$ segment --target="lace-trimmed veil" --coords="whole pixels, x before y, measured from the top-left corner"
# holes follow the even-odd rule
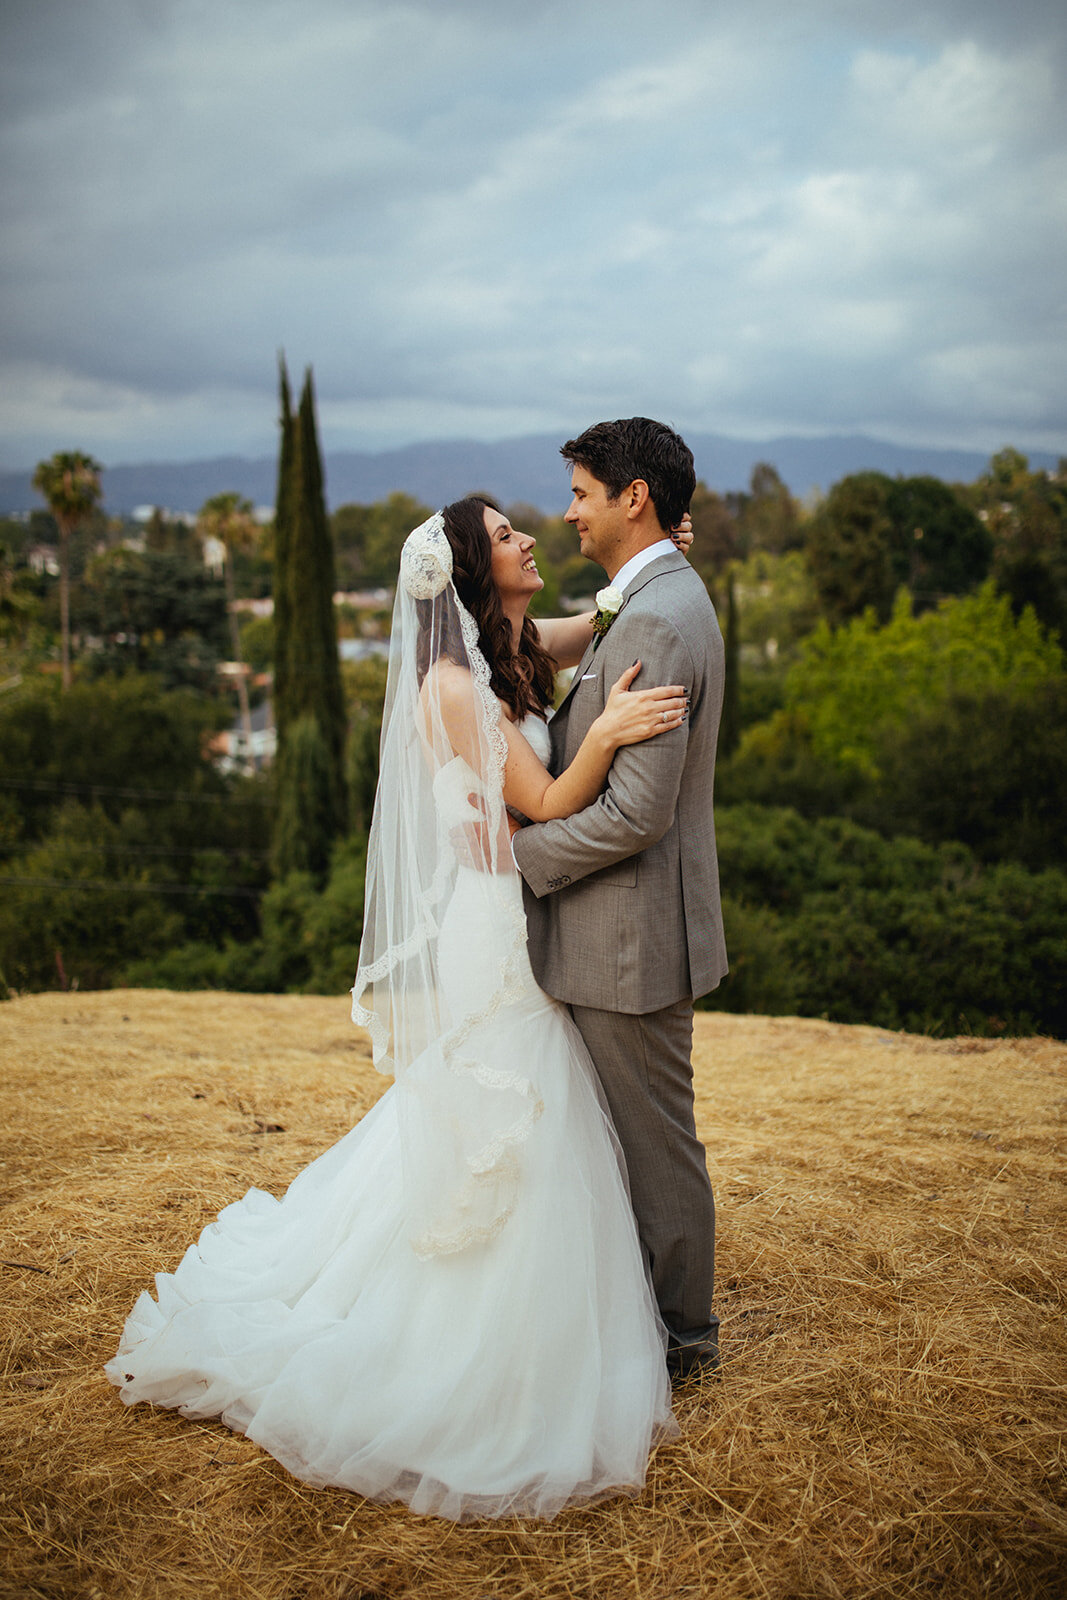
[[[487,661],[479,648],[477,626],[457,595],[443,519],[438,512],[410,534],[404,546],[393,616],[378,788],[369,840],[363,936],[353,996],[353,1020],[370,1031],[377,1070],[395,1076],[398,1094],[405,1209],[411,1244],[420,1256],[463,1250],[495,1234],[508,1221],[521,1180],[521,1150],[541,1110],[534,1089],[512,1060],[498,1059],[492,1023],[517,983],[525,957],[525,925],[501,790],[506,746]]]

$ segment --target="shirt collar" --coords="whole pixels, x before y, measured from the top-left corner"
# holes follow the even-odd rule
[[[676,549],[672,539],[664,538],[638,552],[628,560],[611,581],[611,586],[621,591],[625,591],[626,586],[633,581],[646,566],[663,555]]]

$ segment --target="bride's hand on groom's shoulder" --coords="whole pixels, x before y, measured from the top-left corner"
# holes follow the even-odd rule
[[[689,512],[686,512],[679,524],[670,531],[670,537],[682,554],[688,556],[694,538],[692,522]]]

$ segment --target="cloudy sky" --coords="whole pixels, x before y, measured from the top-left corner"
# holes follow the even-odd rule
[[[765,438],[777,433],[872,432],[895,440],[994,449],[1006,442],[1067,452],[1067,9],[1060,0],[520,0],[2,0],[0,11],[1,468],[20,468],[57,449],[89,448],[106,463],[273,451],[275,352],[284,346],[294,370],[313,363],[327,447],[376,449],[420,439],[571,431],[601,416],[648,412],[687,428]]]

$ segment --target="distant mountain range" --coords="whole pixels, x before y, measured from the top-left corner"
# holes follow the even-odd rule
[[[335,452],[326,455],[327,494],[331,508],[350,502],[369,503],[401,490],[427,505],[438,506],[475,489],[488,490],[506,504],[525,502],[553,515],[564,509],[568,499],[567,470],[558,453],[561,440],[557,435],[536,435],[489,443],[463,439],[422,443],[382,452]],[[771,462],[795,495],[803,496],[816,486],[825,490],[847,474],[868,469],[907,476],[932,475],[948,481],[971,482],[985,469],[989,457],[979,452],[902,446],[860,435],[813,438],[786,436],[759,442],[718,435],[688,433],[700,479],[721,492],[746,488],[755,462]],[[175,512],[195,512],[209,496],[234,490],[262,507],[274,503],[276,463],[273,458],[222,457],[218,459],[119,465],[104,471],[105,508],[114,513],[128,513],[141,506],[159,506]],[[0,514],[25,511],[41,504],[30,487],[31,469],[0,474]],[[1033,468],[1055,468],[1057,458],[1048,452],[1028,451]]]

